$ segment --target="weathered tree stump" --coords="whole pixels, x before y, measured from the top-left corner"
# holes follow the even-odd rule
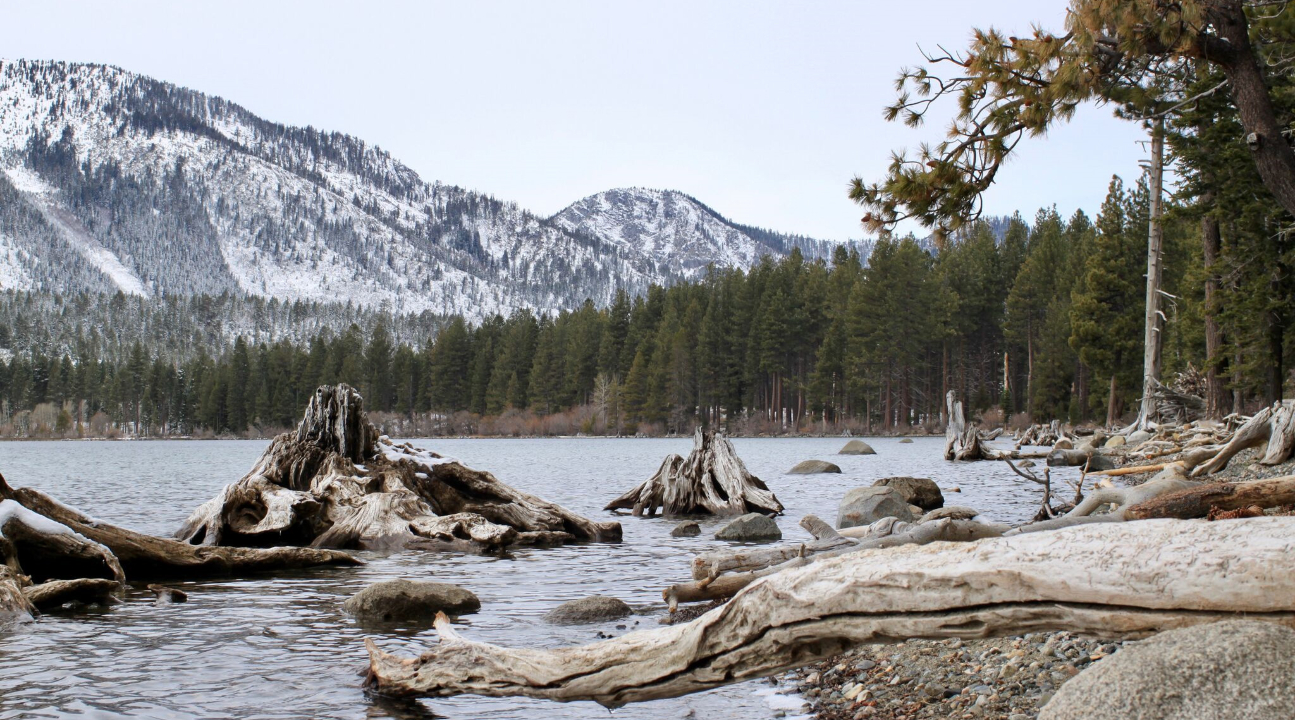
[[[489,552],[515,545],[620,540],[620,524],[613,522],[594,522],[553,504],[509,487],[486,472],[473,470],[436,454],[385,438],[368,422],[359,393],[345,384],[318,388],[297,430],[277,436],[248,474],[196,510],[178,532],[176,537],[191,545],[255,548],[281,545],[355,549],[387,549],[407,547]]]
[[[634,516],[655,515],[660,508],[664,517],[691,515],[740,515],[748,513],[779,514],[785,509],[762,480],[750,474],[728,440],[721,435],[698,428],[694,436],[694,448],[686,459],[674,454],[667,457],[656,473],[646,481],[607,505],[606,510],[631,510]]]

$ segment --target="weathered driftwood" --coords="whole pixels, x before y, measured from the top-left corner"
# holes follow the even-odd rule
[[[557,505],[511,488],[490,475],[416,448],[380,437],[365,415],[361,396],[349,385],[323,386],[316,391],[297,430],[277,436],[248,474],[196,510],[176,535],[190,545],[254,548],[280,545],[357,549],[417,548],[492,551],[520,544],[557,544],[573,541],[614,541],[620,538],[619,523],[594,522]]]
[[[81,578],[64,580],[51,580],[43,583],[22,588],[23,595],[39,610],[46,610],[70,603],[99,604],[108,604],[116,601],[116,596],[122,589],[122,584],[114,580],[102,578]]]
[[[1126,519],[1175,518],[1193,518],[1206,517],[1213,509],[1232,510],[1252,507],[1266,508],[1295,504],[1295,475],[1243,482],[1205,484],[1158,496],[1129,507],[1125,513]]]
[[[1223,469],[1234,456],[1241,451],[1267,442],[1271,436],[1272,428],[1273,407],[1268,407],[1258,412],[1233,433],[1232,437],[1214,457],[1193,470],[1193,475],[1212,474]]]
[[[590,645],[546,650],[506,648],[459,638],[446,617],[436,620],[441,642],[416,657],[403,658],[380,650],[372,640],[366,641],[370,655],[369,684],[388,695],[442,697],[463,694],[536,697],[560,701],[592,700],[609,707],[690,693],[776,673],[823,659],[860,644],[944,637],[970,638],[1064,629],[1111,639],[1138,638],[1157,632],[1238,615],[1295,626],[1295,553],[1290,553],[1295,518],[1259,518],[1235,522],[1157,520],[1096,525],[961,544],[938,544],[858,552],[767,577],[738,593],[731,601],[686,624],[633,633]]]
[[[944,454],[946,460],[962,460],[967,461],[985,459],[981,443],[981,437],[975,426],[968,423],[965,417],[962,403],[956,399],[955,391],[949,391],[946,396],[946,411],[948,419],[946,426],[946,444]]]
[[[675,455],[668,456],[655,474],[646,481],[608,504],[604,510],[631,510],[634,516],[654,516],[659,509],[664,517],[692,515],[739,515],[749,513],[779,514],[784,506],[760,479],[750,474],[728,440],[720,434],[698,428],[694,436],[694,447],[686,459]]]
[[[68,527],[77,534],[108,548],[125,573],[133,579],[206,577],[300,568],[322,565],[357,565],[361,562],[345,552],[304,548],[246,548],[196,547],[179,541],[142,534],[95,520],[30,488],[12,489],[0,476],[0,497],[16,502],[37,514]],[[100,575],[89,574],[81,577],[96,577]]]
[[[701,556],[693,561],[693,577],[701,576],[697,582],[672,585],[662,591],[663,598],[672,609],[680,603],[708,601],[729,597],[747,585],[761,578],[828,558],[867,550],[929,544],[935,542],[967,542],[1002,535],[1008,527],[974,521],[945,518],[921,524],[904,524],[900,531],[855,542],[838,542],[830,546],[822,543],[781,548],[787,557],[771,552],[759,556],[742,554]],[[726,575],[717,574],[722,566],[734,571]]]
[[[1131,507],[1160,496],[1199,486],[1201,482],[1188,479],[1182,465],[1173,464],[1145,483],[1130,487],[1097,488],[1065,515],[1059,518],[1017,528],[1014,532],[1029,532],[1066,527],[1073,524],[1084,524],[1092,522],[1116,522],[1128,519],[1127,510]],[[1109,512],[1102,515],[1100,520],[1083,520],[1105,505],[1114,506]]]

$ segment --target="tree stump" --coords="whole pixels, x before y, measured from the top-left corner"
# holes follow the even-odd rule
[[[764,482],[749,473],[728,440],[721,435],[698,428],[694,436],[694,448],[686,459],[676,455],[668,456],[655,474],[646,481],[607,505],[604,510],[631,510],[634,516],[654,516],[660,508],[664,517],[692,515],[741,515],[749,513],[780,514],[784,508]]]
[[[471,469],[427,451],[381,437],[366,416],[361,395],[348,385],[321,386],[314,395],[297,430],[276,437],[249,473],[196,510],[175,536],[192,545],[256,548],[280,545],[354,549],[389,549],[407,547],[485,552],[498,551],[512,545],[555,544],[576,541],[619,541],[620,525],[614,522],[595,522],[501,483],[488,473]]]

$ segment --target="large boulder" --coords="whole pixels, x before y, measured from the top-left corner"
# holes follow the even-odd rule
[[[903,494],[895,488],[886,485],[856,488],[847,492],[840,504],[837,525],[839,529],[869,525],[883,518],[892,517],[905,522],[914,522],[914,517]]]
[[[839,452],[839,454],[846,455],[870,455],[875,454],[875,450],[864,441],[857,439],[851,439]]]
[[[944,499],[940,489],[936,483],[929,479],[903,476],[878,479],[873,485],[892,487],[899,491],[905,498],[906,502],[912,505],[916,505],[924,511],[932,510],[944,506]]]
[[[434,617],[437,612],[458,615],[478,612],[481,606],[480,600],[471,592],[461,587],[445,583],[403,580],[381,581],[367,587],[344,603],[344,610],[361,620],[378,621],[426,620]]]
[[[744,542],[766,542],[780,540],[782,535],[777,523],[770,517],[757,513],[748,513],[737,518],[726,525],[716,533],[715,537],[720,540]]]
[[[1038,720],[1199,720],[1280,720],[1295,715],[1295,631],[1275,624],[1243,620],[1226,621],[1167,631],[1141,642],[1127,645],[1065,683],[1041,712]]]
[[[548,613],[544,618],[549,622],[556,624],[581,624],[613,620],[629,616],[634,611],[626,603],[616,598],[604,596],[592,596],[564,603]]]
[[[799,463],[789,470],[787,474],[811,474],[834,473],[841,473],[842,471],[840,467],[832,463],[819,460],[807,460]]]

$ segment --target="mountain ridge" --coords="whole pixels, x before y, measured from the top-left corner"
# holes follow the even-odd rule
[[[347,134],[283,125],[258,117],[239,104],[107,65],[0,59],[0,289],[121,291],[142,296],[232,292],[285,300],[344,302],[399,312],[431,312],[476,318],[520,308],[549,311],[573,307],[588,298],[603,305],[621,288],[637,295],[650,284],[695,279],[711,264],[748,268],[764,255],[784,255],[794,247],[815,258],[829,255],[838,244],[734,223],[690,195],[674,190],[614,189],[583,198],[548,218],[513,203],[438,181],[429,182],[381,148]]]

